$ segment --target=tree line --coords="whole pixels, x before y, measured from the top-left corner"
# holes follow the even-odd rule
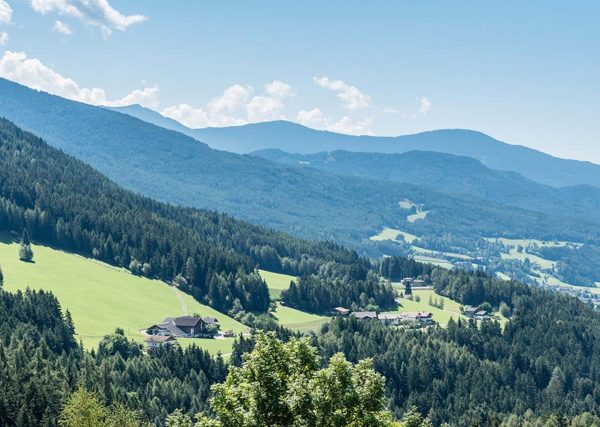
[[[269,299],[267,286],[255,271],[257,267],[295,275],[315,273],[324,262],[335,262],[343,264],[366,263],[356,253],[331,242],[310,242],[236,220],[224,214],[163,204],[122,189],[88,166],[45,144],[41,139],[21,130],[6,120],[0,120],[0,232],[26,233],[34,240],[130,269],[134,273],[169,281],[178,277],[177,284],[196,298],[222,311],[241,306],[245,311],[264,312],[268,309]]]

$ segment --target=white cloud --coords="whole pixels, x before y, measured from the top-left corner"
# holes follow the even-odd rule
[[[8,43],[9,39],[9,34],[6,32],[1,32],[0,35],[0,46],[2,46]]]
[[[149,88],[134,91],[117,101],[109,101],[103,88],[83,88],[77,82],[58,73],[35,58],[28,58],[24,52],[16,52],[6,51],[0,61],[0,76],[35,89],[45,91],[66,98],[95,105],[126,105],[126,102],[137,103],[148,106],[158,106],[158,87]]]
[[[293,89],[289,84],[279,81],[274,81],[265,85],[265,93],[253,96],[254,87],[237,84],[231,86],[224,90],[223,94],[208,101],[204,107],[197,108],[185,103],[166,108],[161,112],[164,116],[172,118],[191,128],[214,127],[241,125],[252,122],[281,119],[285,118],[282,113],[285,106],[284,100],[294,95]]]
[[[326,130],[339,133],[354,135],[372,135],[373,133],[370,128],[374,122],[374,118],[370,117],[364,118],[356,122],[346,115],[334,123],[331,118],[324,115],[320,108],[314,108],[310,110],[301,110],[297,116],[297,122],[304,125],[315,129]]]
[[[421,97],[416,99],[419,103],[419,113],[424,114],[426,114],[431,111],[432,107],[432,105],[428,97]]]
[[[356,122],[347,116],[346,116],[338,121],[328,126],[327,129],[333,132],[335,132],[353,135],[374,135],[370,128],[374,122],[374,117],[369,117],[365,118]]]
[[[302,110],[298,112],[297,118],[297,122],[303,125],[311,127],[317,129],[325,129],[328,125],[328,118],[326,118],[320,108],[314,108],[310,110]]]
[[[222,95],[214,98],[208,102],[207,106],[210,112],[215,113],[219,113],[226,112],[230,113],[242,107],[246,102],[250,96],[253,90],[253,88],[249,86],[244,86],[237,84],[224,90]]]
[[[72,31],[70,27],[66,24],[61,21],[57,20],[56,20],[53,27],[54,31],[60,33],[64,35],[72,35]]]
[[[6,24],[10,23],[12,19],[12,15],[13,11],[10,5],[4,0],[0,0],[0,24]]]
[[[211,113],[201,108],[195,108],[188,104],[181,104],[169,107],[163,110],[161,114],[166,117],[169,117],[191,128],[216,127],[238,125],[242,125],[248,123],[243,119],[229,116],[217,113]]]
[[[149,108],[155,109],[159,107],[159,86],[155,86],[134,90],[123,98],[110,102],[108,102],[104,105],[117,107],[120,106],[126,106],[136,104]]]
[[[331,80],[327,77],[314,77],[313,79],[314,83],[324,88],[337,92],[338,98],[342,100],[344,106],[347,110],[352,111],[360,110],[370,106],[370,96],[362,92],[357,88],[348,84],[341,80]]]
[[[44,14],[55,12],[60,15],[73,17],[86,25],[99,27],[104,37],[109,36],[114,29],[124,31],[132,25],[146,21],[148,18],[142,15],[124,15],[112,7],[108,0],[30,0],[33,10],[39,13]]]
[[[288,84],[277,80],[272,82],[265,85],[265,87],[267,94],[275,98],[282,99],[295,96],[292,86]]]

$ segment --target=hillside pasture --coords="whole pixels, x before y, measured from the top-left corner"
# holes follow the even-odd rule
[[[370,241],[384,241],[388,240],[401,242],[399,241],[403,240],[398,238],[402,235],[404,242],[410,244],[414,242],[419,237],[410,233],[395,229],[385,227],[379,234],[370,237]]]
[[[289,307],[277,303],[277,307],[276,311],[271,313],[277,320],[279,324],[285,327],[298,332],[318,331],[322,325],[330,320],[330,317],[321,316],[305,312]]]
[[[432,290],[413,290],[413,300],[402,298],[399,299],[400,306],[397,311],[400,312],[409,312],[422,311],[431,312],[434,320],[444,327],[452,317],[455,321],[461,318],[466,319],[461,312],[459,303],[451,299],[437,294]],[[438,300],[443,299],[445,308],[441,309],[428,304],[430,296],[434,302],[437,297]],[[416,296],[420,297],[420,301],[415,300]]]
[[[169,316],[180,316],[185,312],[181,302],[177,296],[174,288],[163,282],[133,275],[127,270],[114,267],[95,260],[56,250],[47,246],[33,245],[34,263],[19,262],[18,255],[19,245],[15,243],[0,243],[0,261],[5,277],[4,289],[12,292],[29,288],[50,291],[58,298],[63,310],[69,310],[73,318],[76,329],[77,339],[82,341],[85,348],[96,348],[102,336],[113,332],[118,327],[123,328],[127,336],[139,342],[143,342],[144,336],[141,330]],[[222,330],[232,330],[237,333],[248,331],[247,327],[231,318],[195,300],[185,293],[180,293],[188,314],[216,317],[219,321]],[[233,339],[218,343],[214,340],[193,340],[201,347],[223,351],[231,347]]]
[[[260,269],[259,268],[259,273],[264,280],[267,284],[272,299],[279,299],[282,291],[288,289],[291,282],[296,280],[295,276],[272,272]]]

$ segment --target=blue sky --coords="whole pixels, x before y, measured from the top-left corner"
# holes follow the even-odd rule
[[[282,118],[342,132],[396,135],[441,128],[467,128],[480,130],[506,142],[530,146],[559,156],[600,162],[600,3],[595,1],[560,2],[556,1],[335,1],[199,1],[51,0],[0,0],[0,75],[28,85],[90,103],[120,105],[136,101],[195,127],[216,126]]]

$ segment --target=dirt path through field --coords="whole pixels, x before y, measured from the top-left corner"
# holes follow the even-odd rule
[[[187,308],[185,301],[182,296],[181,293],[178,288],[175,287],[173,288],[178,299],[180,303],[182,310],[183,315],[188,315]]]

